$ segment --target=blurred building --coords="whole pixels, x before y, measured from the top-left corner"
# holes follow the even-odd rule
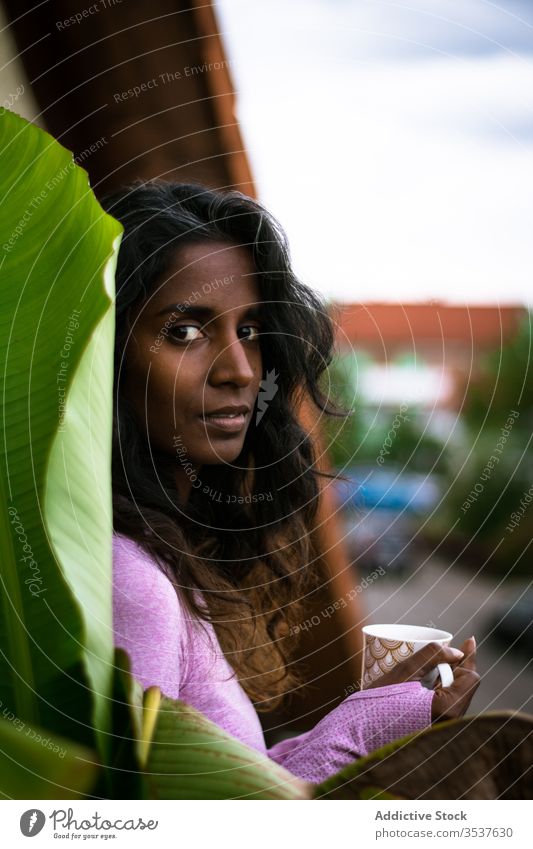
[[[358,303],[336,304],[334,312],[337,323],[337,345],[342,357],[354,358],[353,379],[361,399],[372,405],[397,406],[407,400],[421,408],[439,408],[453,412],[461,408],[464,383],[478,369],[482,355],[492,350],[498,350],[515,335],[526,310],[522,305],[452,305],[437,301],[417,303]]]

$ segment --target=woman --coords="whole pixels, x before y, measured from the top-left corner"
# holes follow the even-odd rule
[[[355,758],[439,719],[463,715],[478,683],[473,638],[459,650],[431,645],[381,679],[378,686],[350,695],[310,731],[266,749],[257,711],[272,710],[299,682],[290,660],[295,645],[292,626],[303,620],[302,601],[313,586],[315,553],[309,533],[317,510],[318,478],[312,444],[294,414],[305,392],[326,415],[347,416],[322,393],[321,380],[333,354],[334,328],[318,295],[297,280],[291,268],[285,235],[264,208],[237,192],[218,193],[197,185],[138,182],[104,199],[104,208],[125,226],[117,268],[113,461],[114,537],[113,545],[115,642],[130,654],[132,671],[145,688],[157,684],[165,695],[191,704],[244,743],[256,748],[301,777],[318,783]],[[455,664],[454,686],[430,692],[418,680],[439,661]]]

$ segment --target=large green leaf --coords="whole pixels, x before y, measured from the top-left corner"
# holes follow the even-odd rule
[[[111,445],[114,302],[113,273],[122,226],[103,212],[89,186],[87,173],[75,164],[71,154],[46,133],[14,114],[0,109],[0,357],[2,365],[0,472],[0,610],[0,699],[3,706],[21,720],[92,745],[95,728],[102,748],[107,749],[113,657],[111,590],[111,544],[112,524],[110,458]]]
[[[47,730],[6,719],[0,720],[0,797],[10,799],[74,799],[90,797],[99,769],[96,753],[60,736],[51,734]]]
[[[141,770],[140,753],[140,741],[142,737],[143,702],[143,689],[141,683],[131,675],[129,655],[122,649],[117,647],[115,653],[113,684],[112,725],[110,740],[110,750],[108,760],[99,778],[98,792],[103,798],[118,799],[136,799],[147,798],[146,784]]]
[[[231,736],[192,707],[182,702],[163,697],[159,705],[154,728],[146,742],[150,744],[145,771],[150,798],[169,799],[309,799],[314,786],[296,777],[258,751],[247,746]],[[148,721],[143,728],[152,726]]]
[[[314,788],[314,798],[319,799],[497,799],[533,799],[533,716],[509,711],[495,711],[439,723],[400,739],[373,752],[368,756],[357,760]]]

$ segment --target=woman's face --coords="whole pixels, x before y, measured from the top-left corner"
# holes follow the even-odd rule
[[[186,499],[191,487],[190,474],[185,471],[185,463],[191,463],[197,471],[202,464],[232,463],[241,452],[262,378],[262,361],[259,341],[260,317],[259,289],[251,253],[245,248],[221,241],[184,246],[177,251],[170,270],[152,294],[132,312],[130,322],[131,330],[124,355],[123,394],[132,403],[142,429],[153,446],[170,457],[176,468],[176,483]],[[233,418],[205,416],[226,407],[245,408]]]

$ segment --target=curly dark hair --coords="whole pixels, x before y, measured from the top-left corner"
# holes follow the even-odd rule
[[[136,181],[102,199],[104,209],[123,224],[124,231],[117,261],[115,363],[112,468],[114,530],[138,542],[168,576],[193,616],[213,623],[223,652],[259,711],[273,710],[295,685],[303,684],[291,661],[291,626],[303,620],[305,594],[317,585],[317,553],[311,536],[320,490],[318,476],[333,477],[317,467],[316,448],[297,415],[304,398],[329,415],[344,417],[351,414],[328,399],[320,384],[334,353],[334,325],[320,296],[297,279],[292,269],[286,237],[279,224],[261,205],[237,191],[214,191],[202,185]],[[202,481],[216,491],[237,495],[234,500],[208,498],[194,486],[185,505],[180,503],[170,464],[148,445],[131,407],[121,393],[130,310],[143,302],[168,270],[182,246],[212,240],[223,241],[250,249],[256,269],[261,300],[267,305],[261,329],[261,353],[265,373],[275,370],[278,390],[258,424],[250,422],[241,453],[232,464],[202,466]]]

